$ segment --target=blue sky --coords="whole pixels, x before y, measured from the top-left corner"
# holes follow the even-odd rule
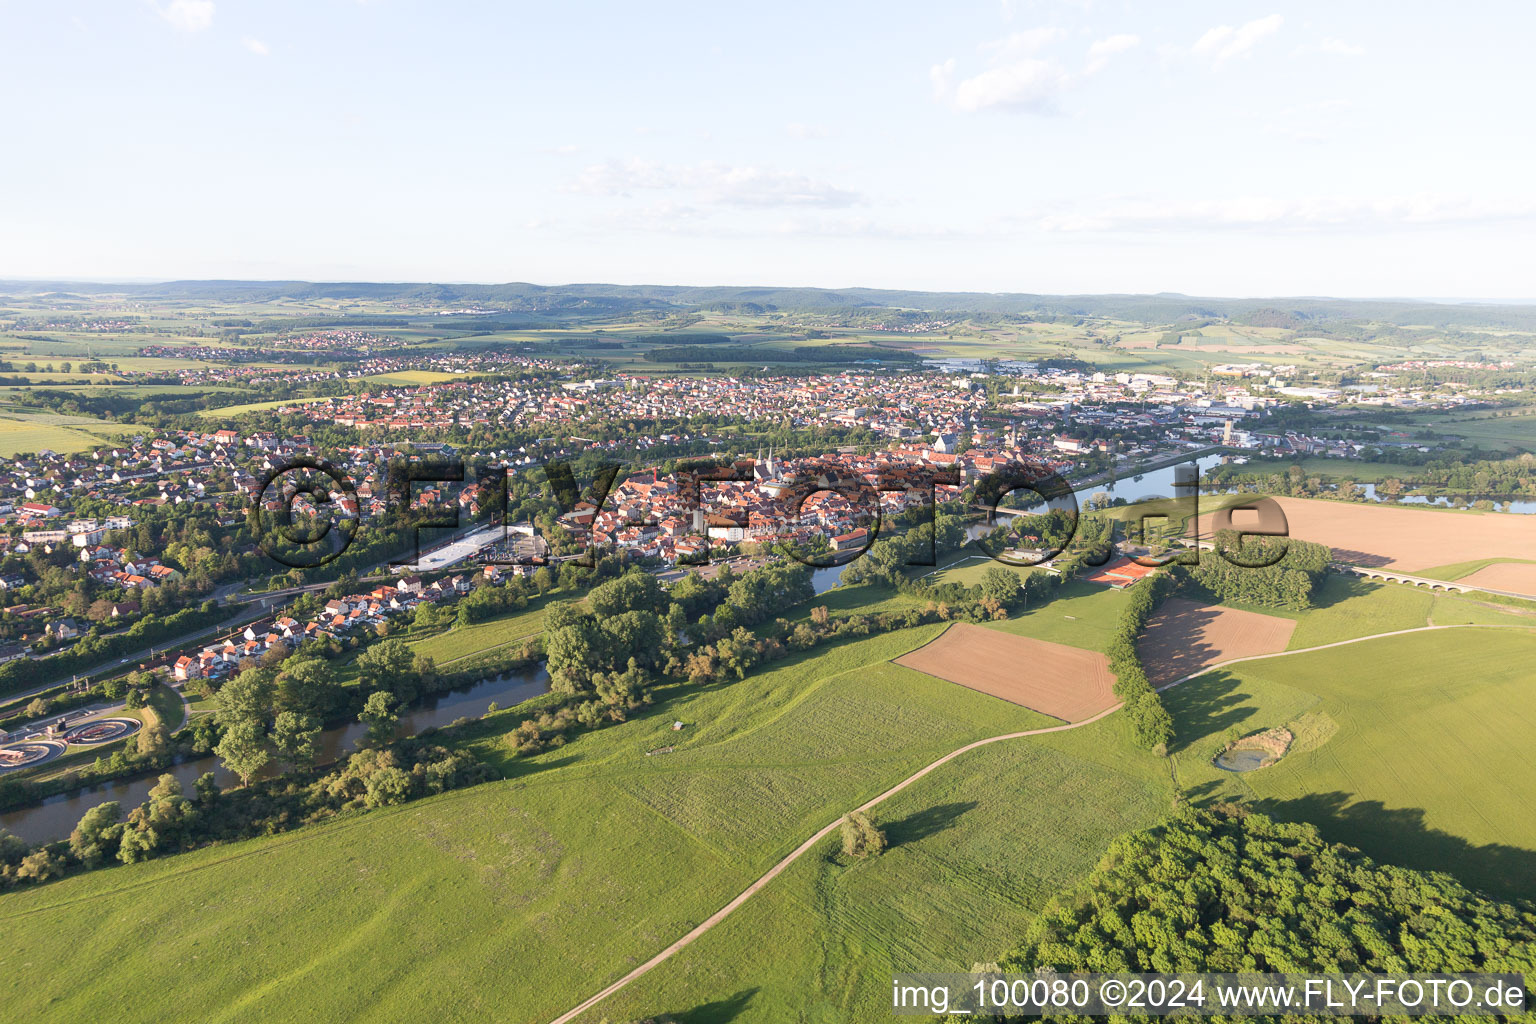
[[[0,163],[0,276],[142,278],[193,277],[812,285],[1060,292],[1167,291],[1217,295],[1536,296],[1530,273],[1533,232],[1531,8],[1514,2],[1459,9],[1412,3],[1141,3],[1053,0],[928,4],[539,4],[382,0],[0,0],[6,153]]]

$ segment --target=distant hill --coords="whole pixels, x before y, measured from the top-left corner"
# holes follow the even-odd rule
[[[1527,305],[1304,297],[1206,298],[1173,293],[1139,294],[1059,295],[1017,293],[911,291],[864,288],[825,289],[821,288],[634,286],[587,283],[547,286],[526,283],[478,284],[205,280],[152,283],[112,283],[57,281],[0,281],[0,297],[58,293],[89,297],[116,295],[183,301],[256,302],[281,300],[354,299],[437,305],[480,304],[512,312],[541,314],[703,310],[768,311],[847,311],[912,310],[953,313],[1104,317],[1144,322],[1171,322],[1184,318],[1223,318],[1254,325],[1296,328],[1320,321],[1360,321],[1445,328],[1479,326],[1536,331],[1536,306]]]

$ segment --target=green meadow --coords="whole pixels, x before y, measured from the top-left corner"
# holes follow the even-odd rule
[[[928,762],[971,739],[1050,723],[1027,710],[886,663],[888,659],[933,638],[936,625],[820,650],[728,686],[662,689],[659,702],[621,725],[586,734],[534,758],[516,758],[502,736],[517,720],[506,711],[491,719],[471,746],[508,776],[501,781],[286,834],[88,874],[0,897],[0,924],[12,938],[0,954],[0,991],[11,1013],[43,1019],[132,1019],[222,1021],[316,1019],[533,1021],[552,1017],[687,931],[815,830]]]
[[[1247,798],[1277,817],[1315,822],[1329,839],[1354,845],[1384,861],[1455,874],[1468,884],[1502,896],[1530,897],[1530,879],[1536,876],[1536,818],[1530,814],[1530,794],[1536,790],[1536,763],[1531,760],[1529,736],[1536,725],[1536,630],[1465,628],[1370,640],[1339,648],[1253,662],[1214,672],[1164,693],[1179,736],[1172,757],[1180,784],[1195,799]],[[1210,762],[1227,737],[1298,722],[1296,747],[1275,766],[1241,774],[1223,772]]]
[[[432,657],[439,667],[447,667],[457,660],[532,637],[542,632],[547,603],[539,603],[534,607],[468,626],[455,625],[438,634],[418,640],[407,640],[414,652]]]
[[[16,419],[0,416],[0,457],[8,458],[21,453],[35,453],[47,449],[62,454],[69,454],[113,445],[121,435],[129,432],[125,427],[82,418],[60,417],[72,421],[79,425],[66,425],[60,422],[46,422],[37,418]]]
[[[964,971],[1009,949],[1051,898],[1089,873],[1115,835],[1146,826],[1170,808],[1172,791],[1161,759],[1134,748],[1109,719],[1073,733],[1004,741],[968,753],[882,804],[872,815],[891,845],[880,857],[860,862],[843,858],[836,835],[827,838],[726,920],[668,961],[578,1019],[585,1024],[666,1014],[683,1021],[730,1021],[734,1024],[837,1024],[888,1019],[891,975],[900,971]]]

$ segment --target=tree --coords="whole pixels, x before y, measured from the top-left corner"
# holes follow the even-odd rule
[[[242,723],[264,723],[272,708],[274,688],[274,673],[268,669],[255,668],[246,670],[224,683],[215,697],[215,718],[221,726],[228,727]]]
[[[395,701],[393,695],[383,689],[370,694],[359,716],[359,720],[368,725],[367,741],[376,746],[381,746],[390,742],[394,737],[399,717],[392,710]]]
[[[412,783],[411,775],[397,767],[385,767],[371,774],[366,781],[365,805],[369,807],[376,807],[402,803],[409,799]]]
[[[983,573],[980,585],[984,595],[991,597],[1005,608],[1015,608],[1023,596],[1023,589],[1018,573],[1008,568],[995,565],[990,567]]]
[[[668,596],[656,577],[637,568],[617,579],[606,582],[593,589],[588,596],[588,603],[594,613],[602,619],[637,611],[659,614],[665,610],[668,602]]]
[[[240,777],[243,786],[248,785],[251,778],[270,762],[271,754],[266,742],[265,731],[260,721],[238,720],[227,726],[215,750],[225,767]]]
[[[398,639],[383,640],[364,650],[357,658],[360,688],[366,692],[386,689],[399,701],[403,703],[415,698],[420,689],[421,677],[414,654],[404,642]]]
[[[160,840],[158,833],[152,828],[130,829],[123,833],[119,848],[118,857],[124,864],[132,864],[149,858],[159,846]]]
[[[214,772],[205,772],[194,781],[194,790],[196,802],[201,806],[206,807],[214,803],[217,799],[220,792]]]
[[[1000,962],[1006,972],[1032,974],[1038,970],[1127,973],[1274,972],[1402,973],[1531,971],[1536,965],[1536,917],[1525,907],[1495,902],[1467,890],[1449,875],[1377,864],[1351,847],[1325,841],[1312,824],[1280,823],[1235,805],[1218,805],[1208,810],[1186,808],[1154,827],[1116,839],[1085,883],[1062,895],[1032,922],[1019,947]]]
[[[319,721],[312,715],[289,711],[278,712],[274,721],[271,736],[277,754],[291,765],[299,768],[312,765],[318,753],[321,731]]]
[[[65,863],[62,857],[57,856],[47,849],[40,849],[24,858],[17,870],[17,877],[24,880],[43,882],[56,877],[61,877],[65,871]]]
[[[157,759],[169,753],[170,745],[168,734],[164,724],[157,719],[141,730],[137,738],[136,745],[138,756],[147,759]]]
[[[69,841],[71,853],[87,867],[93,867],[101,862],[106,853],[106,849],[115,833],[111,831],[122,819],[121,805],[115,801],[109,801],[95,806],[86,812],[70,835]]]
[[[279,709],[324,717],[336,710],[343,696],[330,663],[320,658],[306,655],[293,657],[285,661],[276,681],[276,704]]]
[[[887,841],[885,834],[873,824],[864,812],[854,812],[844,818],[841,827],[841,833],[844,855],[860,859],[878,855],[886,849]]]

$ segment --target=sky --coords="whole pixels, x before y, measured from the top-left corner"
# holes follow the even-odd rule
[[[1536,223],[1531,108],[1536,92],[1536,7],[1495,2],[1465,9],[1420,3],[1133,3],[1122,0],[996,0],[936,3],[548,3],[364,0],[0,0],[0,97],[5,155],[0,158],[0,277],[87,279],[210,278],[881,287],[989,291],[1529,298]]]

